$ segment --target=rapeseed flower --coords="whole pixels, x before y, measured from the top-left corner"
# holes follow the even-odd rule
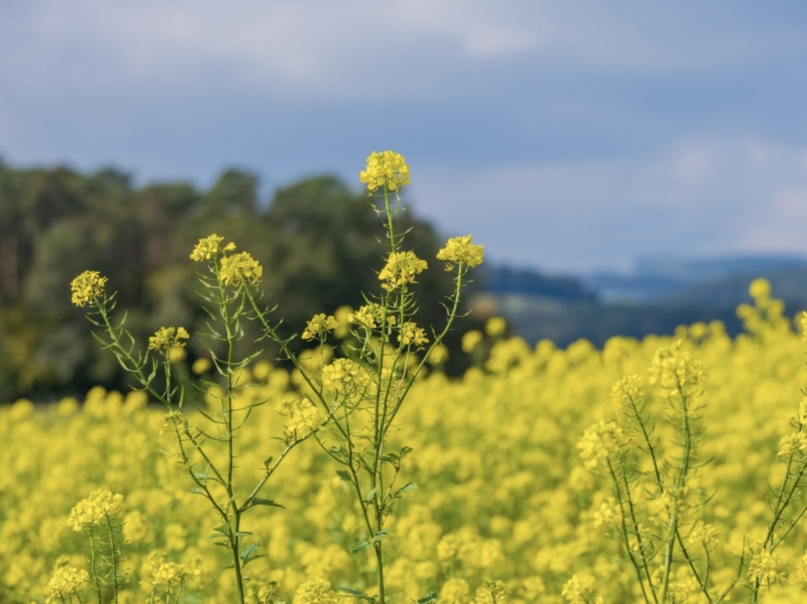
[[[209,237],[201,238],[193,250],[190,256],[191,259],[198,262],[206,260],[210,260],[216,257],[223,252],[232,251],[236,249],[235,244],[231,242],[223,246],[221,245],[225,238],[212,233]]]
[[[388,258],[385,266],[378,275],[378,279],[385,282],[380,286],[387,291],[393,291],[401,286],[416,282],[416,276],[428,268],[425,260],[419,259],[413,251],[405,251],[403,252],[391,252]]]
[[[78,591],[83,585],[89,581],[89,574],[86,570],[73,567],[65,564],[54,569],[53,574],[45,589],[45,603],[48,604],[59,602],[69,601]]]
[[[671,345],[662,347],[656,352],[649,369],[651,383],[658,383],[661,387],[664,394],[669,397],[678,394],[689,397],[701,394],[702,386],[703,369],[701,363],[688,351],[682,349],[683,340],[677,340]]]
[[[237,287],[243,283],[247,283],[251,285],[256,285],[260,283],[263,273],[263,269],[259,262],[252,257],[248,252],[241,252],[227,256],[222,256],[220,268],[221,270],[221,279],[224,284]]]
[[[323,579],[315,579],[310,581],[305,582],[299,586],[294,595],[293,604],[338,604],[339,600],[330,583]]]
[[[395,192],[405,185],[411,184],[409,173],[409,168],[401,154],[389,150],[381,152],[373,152],[368,156],[366,170],[360,172],[360,181],[367,185],[368,192],[373,193],[380,188]]]
[[[401,328],[400,341],[403,346],[413,346],[420,348],[429,342],[428,338],[424,329],[418,326],[413,322],[410,321],[403,324]]]
[[[183,340],[189,339],[189,334],[184,327],[162,327],[156,331],[154,335],[149,337],[148,349],[157,351],[161,350],[166,351],[170,351],[177,347],[182,347],[186,344]]]
[[[308,321],[307,325],[301,336],[305,340],[311,340],[324,338],[331,332],[338,328],[339,324],[333,316],[320,313],[315,315],[312,319]]]
[[[92,306],[96,300],[104,295],[104,287],[107,281],[106,277],[101,276],[100,272],[88,270],[77,276],[71,283],[71,287],[72,295],[71,300],[73,304],[79,307],[84,307],[88,302]]]
[[[317,407],[307,398],[299,398],[294,397],[285,399],[277,405],[276,411],[280,414],[289,418],[285,425],[285,432],[288,437],[292,437],[297,439],[301,439],[307,436],[321,426],[326,419],[326,415],[321,409]]]
[[[114,495],[108,489],[97,489],[90,493],[89,497],[78,502],[71,511],[68,521],[69,526],[78,532],[90,527],[104,524],[112,518],[120,515],[123,510],[123,495],[119,494]]]
[[[446,270],[453,270],[454,264],[464,265],[468,267],[474,267],[483,263],[484,247],[481,245],[474,245],[472,242],[472,235],[457,237],[449,239],[444,247],[438,252],[437,259],[446,261]]]

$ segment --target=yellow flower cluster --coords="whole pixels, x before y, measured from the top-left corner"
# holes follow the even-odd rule
[[[321,426],[327,417],[324,411],[316,406],[307,398],[301,398],[291,397],[284,400],[276,406],[276,412],[289,418],[285,426],[285,432],[290,438],[297,439],[302,439]]]
[[[661,347],[656,353],[651,363],[649,370],[651,383],[658,383],[666,396],[676,396],[680,395],[690,397],[701,394],[703,370],[701,363],[693,357],[690,351],[683,349],[683,341],[679,339],[668,346]]]
[[[154,335],[149,337],[148,348],[157,351],[164,350],[162,351],[170,350],[176,347],[181,347],[185,345],[184,341],[190,338],[189,334],[185,328],[181,327],[162,327],[156,331]]]
[[[322,579],[315,579],[304,583],[298,588],[294,595],[293,604],[339,604],[339,599],[329,582]]]
[[[235,244],[231,242],[223,246],[221,245],[225,238],[212,233],[209,237],[201,238],[192,251],[190,258],[196,262],[207,261],[214,259],[219,255],[225,252],[236,250]]]
[[[620,424],[613,420],[603,420],[591,426],[584,433],[576,445],[580,451],[580,456],[587,468],[592,469],[596,468],[600,463],[607,462],[610,456],[615,454],[628,443],[628,438]]]
[[[243,283],[252,285],[256,285],[260,283],[263,273],[263,269],[259,262],[252,257],[248,252],[242,252],[226,256],[221,257],[221,279],[224,284],[237,287]]]
[[[67,524],[76,531],[81,531],[90,527],[105,524],[111,519],[120,515],[123,510],[123,495],[119,494],[114,495],[107,489],[97,489],[90,493],[89,497],[78,502],[71,511]]]
[[[409,168],[404,158],[401,154],[388,150],[381,152],[373,152],[368,156],[366,169],[360,173],[360,181],[366,184],[368,190],[371,194],[380,188],[395,192],[399,190],[402,186],[410,184]]]
[[[398,288],[416,282],[416,276],[428,268],[426,261],[418,258],[414,252],[409,250],[402,252],[390,252],[385,267],[378,273],[378,279],[382,281],[381,287],[388,291],[393,291]]]
[[[416,348],[420,348],[427,344],[429,340],[424,329],[418,326],[413,322],[407,322],[402,325],[401,330],[400,338],[402,346],[413,346]]]
[[[66,564],[57,567],[54,571],[52,576],[45,589],[45,600],[46,604],[68,601],[89,581],[89,573],[83,569],[79,569]]]
[[[339,324],[335,317],[323,313],[319,313],[309,320],[301,336],[305,340],[311,340],[324,338],[333,331],[339,328]]]
[[[354,312],[351,312],[348,316],[349,322],[371,330],[380,326],[384,320],[383,311],[382,306],[376,303],[371,303],[362,306]],[[396,322],[396,317],[390,314],[386,316],[386,323],[393,326]]]
[[[92,305],[97,298],[101,298],[104,294],[104,290],[107,278],[102,276],[98,271],[87,270],[77,276],[71,283],[71,287],[72,295],[71,300],[73,304],[79,307],[84,307],[88,302]]]
[[[455,263],[456,264],[469,267],[475,267],[483,263],[484,247],[481,245],[476,245],[472,243],[472,235],[466,236],[456,237],[449,239],[444,247],[437,253],[437,259],[445,261],[447,270],[452,270]]]
[[[177,563],[168,561],[166,555],[160,551],[154,551],[148,555],[141,567],[141,581],[150,585],[153,587],[165,590],[175,586],[179,586],[189,578],[198,576],[201,573],[199,569],[190,564]]]
[[[340,394],[363,393],[370,384],[370,378],[365,370],[357,362],[344,358],[340,358],[322,368],[322,384],[325,389]]]

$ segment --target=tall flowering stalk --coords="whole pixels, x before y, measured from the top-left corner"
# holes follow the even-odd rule
[[[437,256],[454,275],[454,291],[445,303],[446,321],[441,328],[426,328],[415,323],[417,301],[412,288],[429,263],[404,247],[406,232],[397,231],[395,217],[404,210],[400,202],[399,191],[410,183],[409,168],[402,155],[391,151],[370,154],[360,177],[385,228],[388,253],[378,274],[379,288],[375,293],[365,292],[366,304],[349,315],[349,339],[335,360],[321,354],[319,366],[313,367],[295,356],[254,299],[250,299],[254,316],[261,320],[266,335],[277,342],[303,378],[306,404],[315,405],[328,420],[329,430],[315,433],[315,437],[323,449],[339,466],[338,474],[351,488],[360,511],[363,533],[350,551],[355,554],[370,551],[376,564],[376,594],[366,589],[340,588],[362,600],[383,604],[389,600],[384,578],[386,525],[399,500],[417,486],[402,479],[405,457],[412,451],[407,445],[391,451],[388,445],[389,436],[413,384],[432,354],[442,349],[442,342],[459,315],[463,291],[468,282],[468,272],[483,261],[483,246],[473,244],[471,236],[451,238]],[[339,326],[334,318],[320,313],[310,320],[301,337],[323,351],[331,333]]]
[[[707,498],[692,484],[697,472],[706,464],[697,456],[703,430],[701,425],[703,368],[679,340],[656,351],[648,371],[650,384],[656,384],[664,403],[664,425],[672,447],[666,448],[656,433],[656,420],[649,408],[651,401],[646,380],[637,374],[617,380],[611,391],[614,416],[589,428],[577,444],[585,466],[592,470],[601,468],[611,486],[612,498],[601,506],[598,515],[600,522],[616,535],[633,570],[644,602],[656,604],[683,601],[694,590],[709,603],[723,602],[741,578],[743,567],[742,556],[736,577],[720,590],[712,584],[713,561],[711,555],[717,543],[717,535],[710,525],[699,519],[700,510]],[[677,567],[684,569],[691,579],[685,581],[675,574]]]
[[[145,348],[141,350],[125,326],[125,319],[115,323],[112,318],[116,294],[107,295],[105,286],[107,279],[95,271],[87,271],[78,276],[71,284],[73,303],[80,307],[89,306],[88,319],[98,330],[94,335],[104,348],[114,354],[122,367],[133,375],[141,388],[166,407],[165,426],[176,435],[178,461],[185,467],[192,484],[190,491],[206,499],[218,519],[218,524],[210,538],[230,551],[238,603],[246,602],[244,567],[259,557],[257,541],[251,541],[252,534],[241,526],[245,512],[257,506],[283,507],[259,495],[264,486],[290,452],[320,427],[326,416],[308,417],[307,430],[296,430],[284,439],[284,447],[277,457],[268,457],[264,463],[263,474],[249,491],[237,490],[237,434],[244,426],[254,408],[267,401],[245,401],[238,396],[250,385],[238,381],[239,377],[261,351],[242,357],[236,356],[236,346],[242,337],[248,301],[255,302],[263,271],[261,265],[247,252],[236,252],[234,243],[224,243],[224,238],[214,234],[200,240],[190,255],[191,259],[203,265],[204,269],[199,275],[203,305],[208,317],[208,332],[200,335],[219,376],[219,384],[207,383],[209,397],[215,402],[207,411],[199,410],[202,416],[197,426],[183,414],[184,391],[172,373],[173,361],[191,336],[184,327],[162,327],[150,337]]]

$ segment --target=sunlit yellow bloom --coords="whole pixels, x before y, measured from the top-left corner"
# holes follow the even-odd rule
[[[182,341],[190,338],[189,334],[184,327],[162,327],[157,330],[153,336],[149,337],[149,341],[148,345],[149,349],[157,351],[162,350],[169,351],[176,347],[183,347],[186,343]]]
[[[599,463],[605,461],[628,443],[629,440],[622,427],[613,420],[599,421],[587,429],[576,445],[585,466],[590,469],[596,468]]]
[[[108,489],[99,489],[92,492],[89,497],[78,502],[71,511],[67,524],[76,531],[80,531],[91,526],[104,524],[113,517],[120,515],[123,509],[123,497],[120,493],[113,495]]]
[[[307,398],[287,398],[277,405],[276,411],[280,414],[289,418],[285,426],[285,430],[286,434],[297,439],[302,439],[321,426],[326,419],[326,415],[323,410],[317,407]]]
[[[460,578],[450,578],[443,585],[439,594],[438,602],[448,604],[467,604],[470,599],[470,589],[466,581]]]
[[[339,324],[333,316],[319,313],[309,320],[305,329],[302,334],[302,339],[307,340],[320,339],[325,337],[331,332],[339,327]]]
[[[45,600],[46,604],[68,601],[75,595],[82,586],[89,581],[89,573],[85,570],[66,565],[55,567],[52,577],[45,588]]]
[[[71,282],[71,286],[72,296],[71,300],[73,304],[79,307],[84,307],[88,302],[92,304],[94,300],[104,295],[104,287],[107,281],[106,277],[101,276],[100,272],[87,270],[82,273]]]
[[[221,278],[223,283],[237,287],[242,283],[247,283],[252,285],[256,285],[261,281],[263,270],[262,266],[247,252],[242,252],[227,256],[221,257]]]
[[[410,346],[421,347],[429,342],[428,338],[424,329],[418,326],[413,322],[407,322],[402,325],[400,337],[401,344],[405,346]]]
[[[425,260],[419,259],[413,251],[406,251],[402,252],[391,252],[388,258],[385,266],[378,275],[378,279],[385,282],[380,286],[388,291],[392,291],[404,285],[415,282],[417,275],[427,269],[427,264]]]
[[[452,270],[454,264],[459,264],[471,267],[479,266],[483,261],[484,247],[481,245],[474,245],[472,242],[472,235],[457,237],[449,239],[444,247],[437,254],[437,259],[446,261],[446,266],[447,270]]]
[[[509,589],[500,581],[493,582],[489,581],[485,581],[481,586],[477,588],[475,595],[474,604],[506,604],[509,600]]]
[[[775,583],[783,581],[785,577],[785,573],[781,569],[781,561],[776,553],[772,553],[767,550],[762,550],[753,554],[749,567],[749,579],[752,581],[759,581],[762,587]]]
[[[216,257],[223,252],[235,250],[236,248],[235,244],[231,242],[222,247],[221,244],[225,238],[212,233],[207,237],[200,239],[190,256],[191,259],[198,262],[205,260],[210,260]]]
[[[370,379],[366,371],[357,362],[344,358],[340,358],[322,368],[322,383],[325,388],[339,394],[346,394],[356,392],[362,393],[369,385]]]
[[[505,334],[507,327],[507,321],[502,317],[496,316],[488,319],[485,324],[485,333],[492,337],[497,337]]]
[[[330,583],[323,579],[317,579],[303,583],[299,586],[294,595],[293,604],[338,604],[339,600]]]
[[[600,598],[595,599],[596,587],[596,580],[592,575],[585,573],[573,575],[564,585],[562,591],[562,595],[566,600],[572,604],[592,604],[596,602],[601,602]]]
[[[694,358],[690,352],[682,349],[682,340],[677,340],[671,345],[663,347],[656,352],[649,369],[651,383],[658,383],[666,396],[673,396],[679,393],[684,396],[695,396],[701,394],[703,370],[700,362]]]
[[[627,408],[642,406],[645,397],[644,388],[644,380],[638,375],[632,375],[620,379],[612,386],[611,393],[611,402],[615,413],[618,414]]]
[[[697,521],[690,533],[688,539],[691,545],[702,545],[711,549],[718,542],[717,531],[712,524],[701,521]]]
[[[752,281],[749,286],[749,293],[754,300],[770,298],[771,293],[771,286],[769,281],[763,278],[759,278]]]
[[[366,184],[368,190],[371,194],[380,188],[385,188],[392,192],[397,191],[404,185],[411,184],[409,176],[409,168],[401,154],[388,150],[381,152],[373,152],[368,156],[366,170],[360,173],[360,181]]]
[[[477,330],[471,330],[462,335],[461,348],[466,354],[470,354],[483,340],[483,335],[481,331]]]
[[[396,317],[389,313],[384,320],[384,308],[380,305],[376,303],[371,303],[362,306],[357,310],[348,315],[348,319],[350,323],[356,324],[367,329],[374,329],[379,326],[385,319],[387,324],[392,325],[396,324]]]
[[[200,570],[191,565],[177,563],[167,561],[166,555],[159,551],[152,551],[144,562],[141,568],[141,575],[144,582],[156,587],[166,589],[175,586],[181,585],[187,578],[200,575]]]
[[[802,336],[802,340],[807,343],[807,311],[802,311],[800,319],[800,324]]]
[[[779,448],[776,455],[781,459],[785,459],[795,454],[799,454],[804,455],[807,451],[807,434],[800,431],[782,436],[779,443]]]

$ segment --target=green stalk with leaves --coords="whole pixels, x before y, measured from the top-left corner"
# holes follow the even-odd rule
[[[405,209],[400,202],[399,191],[410,183],[408,166],[401,154],[386,151],[371,154],[360,178],[367,185],[370,201],[383,222],[388,250],[385,264],[378,273],[379,291],[364,294],[366,303],[349,316],[349,337],[340,349],[341,356],[331,361],[322,354],[320,366],[314,370],[291,352],[288,341],[283,340],[255,299],[250,300],[253,314],[260,322],[267,337],[275,341],[302,376],[306,387],[304,403],[316,405],[328,419],[329,430],[317,432],[315,437],[323,449],[340,467],[337,474],[350,485],[359,509],[364,533],[350,550],[354,554],[371,550],[376,570],[376,593],[345,587],[340,589],[360,599],[383,604],[390,598],[385,587],[384,541],[387,536],[386,522],[400,499],[417,487],[411,482],[404,482],[401,477],[405,459],[412,449],[406,446],[390,451],[389,437],[410,390],[431,356],[438,349],[460,313],[463,291],[469,281],[468,272],[483,261],[483,247],[473,244],[471,236],[451,238],[436,256],[454,276],[454,293],[444,302],[446,321],[440,329],[420,327],[415,321],[418,305],[412,286],[429,264],[404,246],[406,232],[396,230],[396,216]],[[339,325],[334,317],[318,314],[310,320],[301,337],[323,350],[330,335]]]

